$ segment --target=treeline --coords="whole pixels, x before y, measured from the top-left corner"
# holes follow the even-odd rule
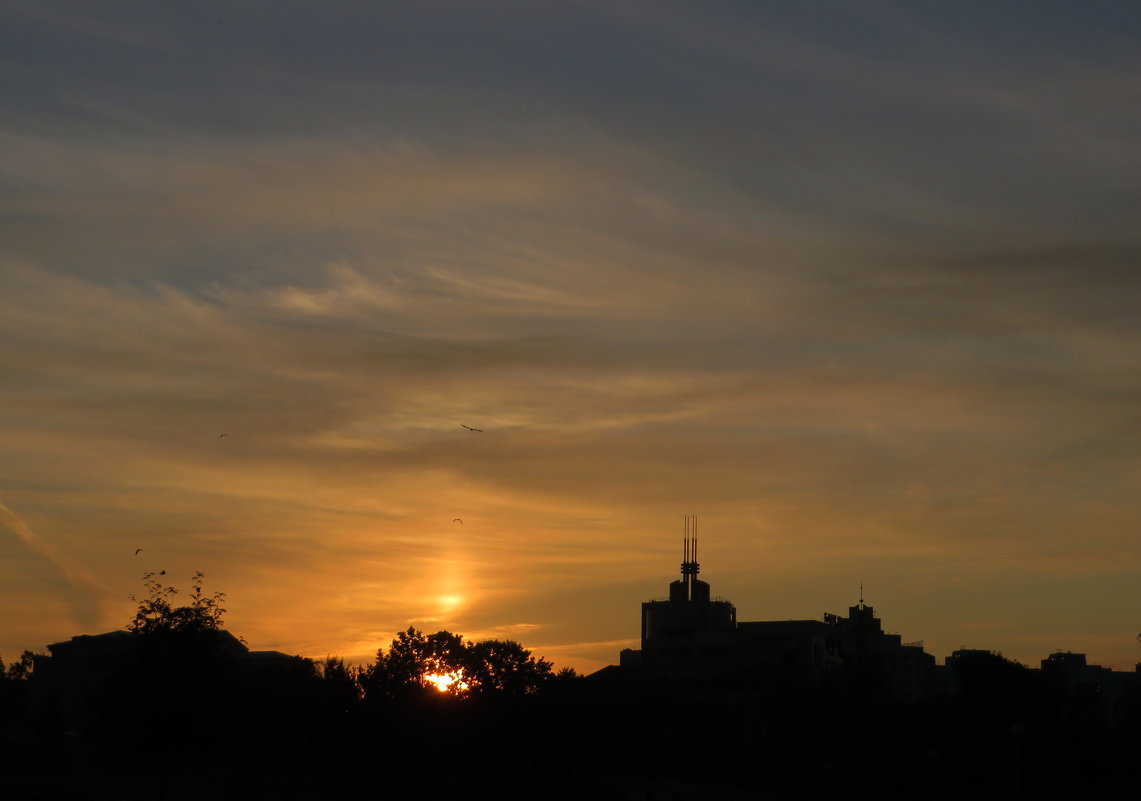
[[[82,794],[96,787],[108,797],[162,799],[221,797],[328,798],[332,786],[347,792],[372,791],[380,778],[389,792],[425,798],[464,797],[467,781],[496,765],[498,797],[514,797],[560,755],[547,749],[551,722],[567,716],[583,678],[570,669],[555,671],[551,663],[511,640],[469,640],[447,630],[428,634],[411,628],[399,633],[368,665],[350,665],[335,657],[316,660],[270,652],[251,652],[224,628],[224,593],[205,593],[200,572],[185,595],[153,574],[144,576],[145,591],[126,631],[87,639],[74,654],[64,647],[51,657],[29,653],[0,673],[0,728],[9,746],[0,751],[0,797],[5,797],[4,776],[21,776],[29,783],[49,782]]]
[[[31,779],[58,782],[79,793],[98,787],[113,798],[183,799],[192,786],[209,797],[326,798],[321,788],[340,787],[346,792],[369,789],[380,776],[390,792],[422,798],[464,798],[462,789],[472,776],[485,774],[490,765],[501,765],[496,781],[504,797],[516,797],[530,776],[546,770],[552,738],[544,734],[554,720],[569,717],[570,699],[582,679],[571,670],[556,672],[515,643],[498,641],[470,642],[446,631],[428,635],[409,628],[369,665],[352,666],[337,658],[251,657],[232,648],[230,639],[205,632],[141,636],[109,675],[83,688],[77,711],[74,688],[54,682],[50,665],[42,665],[43,675],[10,675],[3,680],[5,750],[0,755],[0,776],[15,772]],[[450,663],[461,678],[441,691],[436,683],[438,646],[456,648],[463,665]]]

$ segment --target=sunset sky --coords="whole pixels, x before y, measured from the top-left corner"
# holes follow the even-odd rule
[[[180,587],[198,569],[227,597],[227,627],[256,648],[367,661],[402,628],[515,639],[559,665],[593,671],[638,642],[640,602],[663,595],[679,568],[684,515],[700,514],[702,576],[748,620],[816,619],[866,598],[891,630],[942,658],[960,646],[995,650],[1033,665],[1055,649],[1086,652],[1094,663],[1132,670],[1141,629],[1141,5],[1134,2],[471,2],[5,2],[0,18],[0,656],[127,625],[144,571],[162,570]]]

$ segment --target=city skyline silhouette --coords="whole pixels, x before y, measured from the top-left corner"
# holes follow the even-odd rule
[[[225,593],[205,590],[206,576],[196,573],[186,594],[148,573],[129,630],[77,636],[0,668],[0,796],[78,800],[105,797],[173,801],[208,796],[325,798],[334,792],[377,794],[376,779],[385,776],[385,791],[437,799],[472,794],[531,799],[539,785],[553,798],[698,798],[707,801],[900,797],[931,781],[936,797],[1055,798],[1128,792],[1136,781],[1135,756],[1141,732],[1141,662],[1131,674],[1090,665],[1081,654],[1054,653],[1033,670],[986,650],[959,649],[940,666],[916,644],[887,633],[862,596],[845,617],[827,613],[822,620],[738,621],[731,602],[715,597],[699,573],[697,518],[687,518],[680,575],[665,598],[642,603],[642,648],[623,650],[620,663],[585,677],[552,664],[512,640],[470,640],[452,632],[401,631],[366,665],[352,666],[333,656],[312,660],[276,651],[254,650],[226,627]],[[439,736],[462,746],[439,750]]]

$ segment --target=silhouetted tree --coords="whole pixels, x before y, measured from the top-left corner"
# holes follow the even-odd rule
[[[0,732],[10,726],[18,725],[25,721],[28,710],[29,687],[36,655],[31,651],[25,650],[17,661],[6,666],[0,659]]]
[[[1035,676],[1023,665],[1016,661],[1005,658],[1001,654],[982,651],[974,651],[957,655],[951,662],[955,675],[967,698],[978,698],[992,703],[997,698],[1009,699],[1025,694],[1036,682]]]
[[[523,695],[536,692],[552,675],[552,665],[549,661],[534,656],[517,642],[508,640],[484,640],[464,645],[462,678],[471,693],[503,692],[512,695]]]
[[[192,592],[188,597],[189,603],[177,606],[172,602],[179,593],[177,587],[163,585],[157,577],[159,573],[145,573],[143,578],[147,593],[139,603],[134,617],[127,628],[134,633],[144,636],[175,634],[186,635],[222,629],[223,616],[226,610],[221,606],[225,596],[220,591],[210,595],[203,594],[202,587],[205,576],[200,570],[192,575]]]
[[[462,637],[445,630],[428,636],[412,627],[394,637],[387,653],[382,649],[378,649],[376,661],[366,670],[363,680],[366,694],[376,697],[393,697],[414,695],[430,687],[429,676],[445,676],[458,679],[463,669],[464,646]],[[453,681],[447,691],[455,693],[459,691],[458,681]],[[434,685],[432,691],[437,691]]]
[[[326,706],[330,712],[343,714],[350,711],[359,701],[361,697],[360,677],[362,669],[346,664],[342,658],[330,656],[316,664],[317,673],[321,680],[322,691]]]
[[[108,728],[128,740],[149,747],[162,743],[183,748],[212,747],[207,732],[218,733],[232,715],[237,661],[247,650],[234,636],[223,630],[223,593],[203,593],[204,573],[195,571],[191,580],[192,589],[185,604],[177,604],[178,588],[161,584],[156,573],[144,574],[145,594],[127,628],[136,635],[134,646],[112,679],[105,716]]]
[[[369,758],[374,761],[379,753],[410,780],[397,788],[402,793],[423,794],[416,776],[431,772],[438,797],[461,797],[471,792],[464,779],[507,754],[517,769],[504,776],[495,791],[499,798],[525,797],[521,787],[549,740],[535,737],[535,731],[546,731],[556,718],[551,714],[566,707],[544,691],[556,682],[550,661],[537,657],[517,642],[491,639],[473,642],[446,630],[427,635],[411,627],[395,636],[388,649],[378,649],[376,661],[359,674],[368,714],[361,717],[363,740],[370,743]],[[441,771],[438,754],[423,744],[438,739],[441,732],[464,747],[449,750],[447,770]],[[561,682],[574,682],[573,673],[563,675]]]
[[[411,627],[393,639],[388,651],[378,650],[377,659],[361,676],[366,693],[386,697],[413,694],[429,690],[433,693],[442,692],[452,695],[482,695],[491,693],[523,695],[535,692],[552,676],[552,663],[536,656],[516,642],[507,640],[465,641],[461,636],[445,630],[427,635]],[[438,681],[439,676],[451,681]]]
[[[33,669],[34,661],[36,655],[30,650],[24,650],[19,660],[5,667],[2,659],[0,659],[0,678],[15,681],[21,681],[30,678]]]

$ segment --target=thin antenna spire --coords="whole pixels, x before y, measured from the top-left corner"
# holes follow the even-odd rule
[[[683,562],[687,562],[689,557],[689,517],[685,515],[684,520],[683,556]]]

